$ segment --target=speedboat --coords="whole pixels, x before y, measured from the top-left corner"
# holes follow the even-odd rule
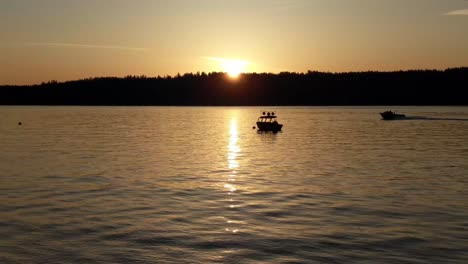
[[[404,119],[406,116],[403,114],[398,114],[392,111],[386,111],[379,114],[382,116],[382,119],[387,120]]]
[[[256,123],[258,128],[258,131],[267,131],[276,132],[280,131],[283,126],[283,125],[278,123],[277,118],[277,117],[274,112],[262,112],[262,114],[258,119]]]

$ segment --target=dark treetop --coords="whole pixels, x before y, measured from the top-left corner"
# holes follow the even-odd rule
[[[443,71],[433,70],[420,70],[389,72],[324,73],[320,72],[295,73],[285,72],[277,74],[265,73],[255,73],[243,74],[237,79],[233,80],[223,73],[201,73],[162,77],[130,76],[123,78],[110,77],[85,79],[74,81],[60,82],[52,81],[38,85],[26,86],[0,86],[0,104],[9,105],[468,105],[468,67],[447,69]]]

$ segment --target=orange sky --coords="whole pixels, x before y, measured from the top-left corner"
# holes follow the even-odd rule
[[[13,0],[0,2],[0,84],[29,84],[52,80],[67,80],[99,76],[147,75],[152,76],[202,71],[226,71],[226,60],[231,59],[241,62],[244,72],[269,72],[292,71],[304,72],[308,70],[337,71],[393,70],[422,68],[439,69],[450,67],[468,66],[468,1],[458,0],[362,0],[358,1],[340,0],[241,0],[237,1],[203,0],[198,1],[168,0],[164,1],[88,0],[77,1],[69,0]]]

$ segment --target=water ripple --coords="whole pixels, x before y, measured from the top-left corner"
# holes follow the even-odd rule
[[[376,108],[279,108],[278,112],[284,125],[283,133],[257,133],[251,129],[260,109],[255,108],[101,107],[0,107],[1,120],[0,127],[2,157],[0,161],[0,247],[0,263],[347,263],[468,263],[468,211],[466,204],[468,197],[467,163],[468,127],[468,108],[410,107],[402,111],[413,117],[401,122],[381,122]],[[18,120],[22,120],[23,126],[17,127]]]

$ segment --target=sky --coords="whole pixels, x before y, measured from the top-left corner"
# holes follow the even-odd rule
[[[468,66],[468,0],[231,0],[140,0],[136,1],[120,0],[0,0],[0,84],[31,84],[52,80],[64,81],[91,77],[136,75],[161,76],[200,72],[224,71],[231,60],[242,66],[242,72],[277,72],[288,71],[298,72],[315,71],[340,72],[377,70],[382,71],[417,69],[442,69],[453,67]]]

